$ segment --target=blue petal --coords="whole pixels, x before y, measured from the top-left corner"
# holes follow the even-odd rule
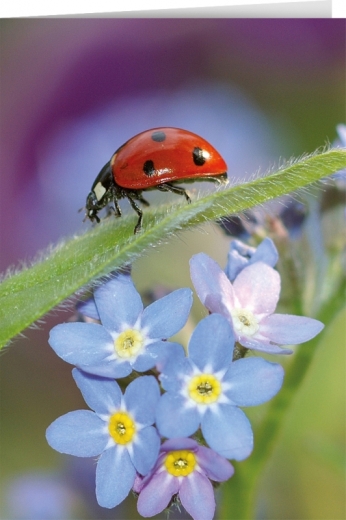
[[[54,421],[46,430],[46,437],[49,445],[59,452],[81,457],[90,457],[98,455],[103,451],[108,441],[109,436],[105,431],[105,422],[98,417],[95,413],[88,410],[79,410],[65,414]]]
[[[157,370],[160,372],[166,371],[167,367],[171,365],[176,359],[179,363],[179,360],[185,359],[185,351],[182,345],[178,344],[179,343],[166,342],[167,348],[163,350],[162,354],[159,360],[157,360],[156,365]]]
[[[132,328],[143,310],[143,305],[139,294],[134,286],[130,275],[120,274],[118,273],[115,277],[96,289],[94,293],[94,297],[98,312],[102,323],[105,328],[110,331],[121,331],[124,324]]]
[[[133,445],[132,461],[137,471],[142,475],[146,475],[154,466],[158,456],[160,448],[160,438],[156,428],[150,426],[144,428],[138,432],[137,438]]]
[[[212,520],[214,516],[215,508],[216,507],[213,486],[207,477],[195,470],[189,477],[183,478],[181,484],[179,492],[179,497],[183,506],[192,517],[195,520]]]
[[[128,495],[134,483],[136,472],[126,449],[117,445],[104,451],[98,461],[96,471],[96,494],[97,500],[100,506],[108,508],[113,508],[122,502]]]
[[[88,374],[77,369],[73,369],[72,373],[77,385],[79,388],[85,400],[89,407],[99,414],[107,414],[120,407],[122,395],[119,385],[113,380]]]
[[[166,296],[156,301],[147,307],[143,312],[141,323],[142,328],[148,328],[148,337],[155,339],[167,339],[175,334],[186,324],[192,304],[192,291],[187,288],[183,288],[174,291]]]
[[[93,299],[89,298],[88,300],[82,301],[77,302],[76,306],[76,310],[81,314],[83,315],[94,319],[100,321],[100,318],[97,309],[96,305]]]
[[[250,423],[246,416],[239,408],[229,405],[220,405],[217,413],[212,412],[211,407],[207,410],[202,419],[202,432],[206,441],[210,447],[222,456],[228,459],[243,460],[249,456],[253,448],[253,435]]]
[[[234,342],[234,336],[232,328],[228,321],[222,316],[218,314],[212,314],[200,321],[193,332],[188,348],[189,357],[202,372],[206,366],[210,366],[213,371],[228,368],[232,361]]]
[[[197,407],[188,408],[186,405],[186,400],[182,396],[165,393],[160,399],[157,406],[156,423],[158,429],[161,435],[168,438],[181,437],[187,437],[193,434],[198,429],[200,422],[200,418]]]
[[[122,378],[127,376],[132,373],[132,368],[129,361],[120,361],[116,359],[110,360],[105,359],[102,363],[90,365],[76,364],[81,371],[105,378],[115,378],[113,379]]]
[[[193,367],[190,359],[185,357],[185,353],[184,355],[179,354],[177,357],[171,356],[166,360],[164,368],[162,372],[159,377],[160,382],[163,389],[170,392],[179,392],[182,386],[182,380],[183,376],[187,375],[191,375],[193,372]]]
[[[226,391],[227,396],[231,399],[232,402],[239,406],[253,406],[261,404],[272,398],[280,389],[283,383],[284,371],[281,365],[269,362],[261,358],[248,358],[240,359],[232,363],[231,367],[224,379],[224,382],[228,381],[230,384],[230,389]]]
[[[124,399],[127,411],[133,416],[136,421],[143,425],[150,425],[154,423],[157,404],[160,397],[160,393],[159,386],[156,380],[153,376],[143,376],[136,379],[130,383],[125,392]]]
[[[98,364],[114,350],[112,338],[103,326],[93,323],[79,323],[66,323],[55,326],[50,332],[49,343],[55,352],[64,360],[71,364],[86,365]]]

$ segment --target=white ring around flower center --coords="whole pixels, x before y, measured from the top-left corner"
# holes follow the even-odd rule
[[[234,328],[238,333],[252,336],[258,331],[259,327],[258,321],[254,315],[250,310],[238,308],[239,309],[232,309],[231,313],[232,317],[233,323]]]

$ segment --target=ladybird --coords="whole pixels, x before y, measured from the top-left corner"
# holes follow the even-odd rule
[[[175,184],[180,181],[189,182],[197,180],[209,180],[227,183],[227,165],[219,153],[203,138],[186,130],[168,127],[162,127],[145,131],[135,136],[123,144],[112,156],[110,160],[101,170],[94,182],[86,201],[86,218],[100,222],[98,212],[113,201],[116,216],[122,216],[118,201],[122,198],[127,198],[138,215],[138,220],[133,233],[139,232],[142,225],[143,213],[136,201],[146,206],[150,204],[142,197],[142,192],[154,189],[162,191],[168,191],[184,196],[188,203],[192,201],[185,189]]]

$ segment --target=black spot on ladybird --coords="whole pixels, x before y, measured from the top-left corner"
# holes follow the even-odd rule
[[[147,160],[143,165],[143,170],[145,174],[149,177],[150,177],[155,174],[155,170],[153,161],[151,160]]]
[[[199,147],[195,147],[192,153],[193,159],[194,164],[197,166],[201,166],[205,163],[206,159],[204,155],[204,150]]]
[[[162,131],[156,131],[152,133],[151,138],[153,141],[158,142],[163,142],[166,138],[166,134]]]

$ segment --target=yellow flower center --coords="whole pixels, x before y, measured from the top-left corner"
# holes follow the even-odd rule
[[[130,358],[138,355],[142,348],[144,343],[144,339],[141,333],[134,329],[128,329],[121,333],[117,338],[114,343],[115,350],[118,356],[122,358]]]
[[[203,404],[209,404],[214,402],[218,399],[220,395],[222,390],[220,381],[214,376],[210,374],[200,374],[192,378],[189,384],[188,389],[190,397],[198,403]]]
[[[238,333],[252,336],[258,331],[259,327],[257,319],[251,311],[247,309],[233,309],[231,312],[233,323],[235,329]]]
[[[116,412],[110,418],[108,426],[109,432],[112,437],[116,443],[124,445],[132,441],[133,437],[136,432],[136,428],[135,423],[127,412]]]
[[[176,451],[172,451],[167,454],[164,464],[167,472],[176,477],[184,477],[188,475],[194,471],[197,462],[194,453],[188,450],[180,450]]]

